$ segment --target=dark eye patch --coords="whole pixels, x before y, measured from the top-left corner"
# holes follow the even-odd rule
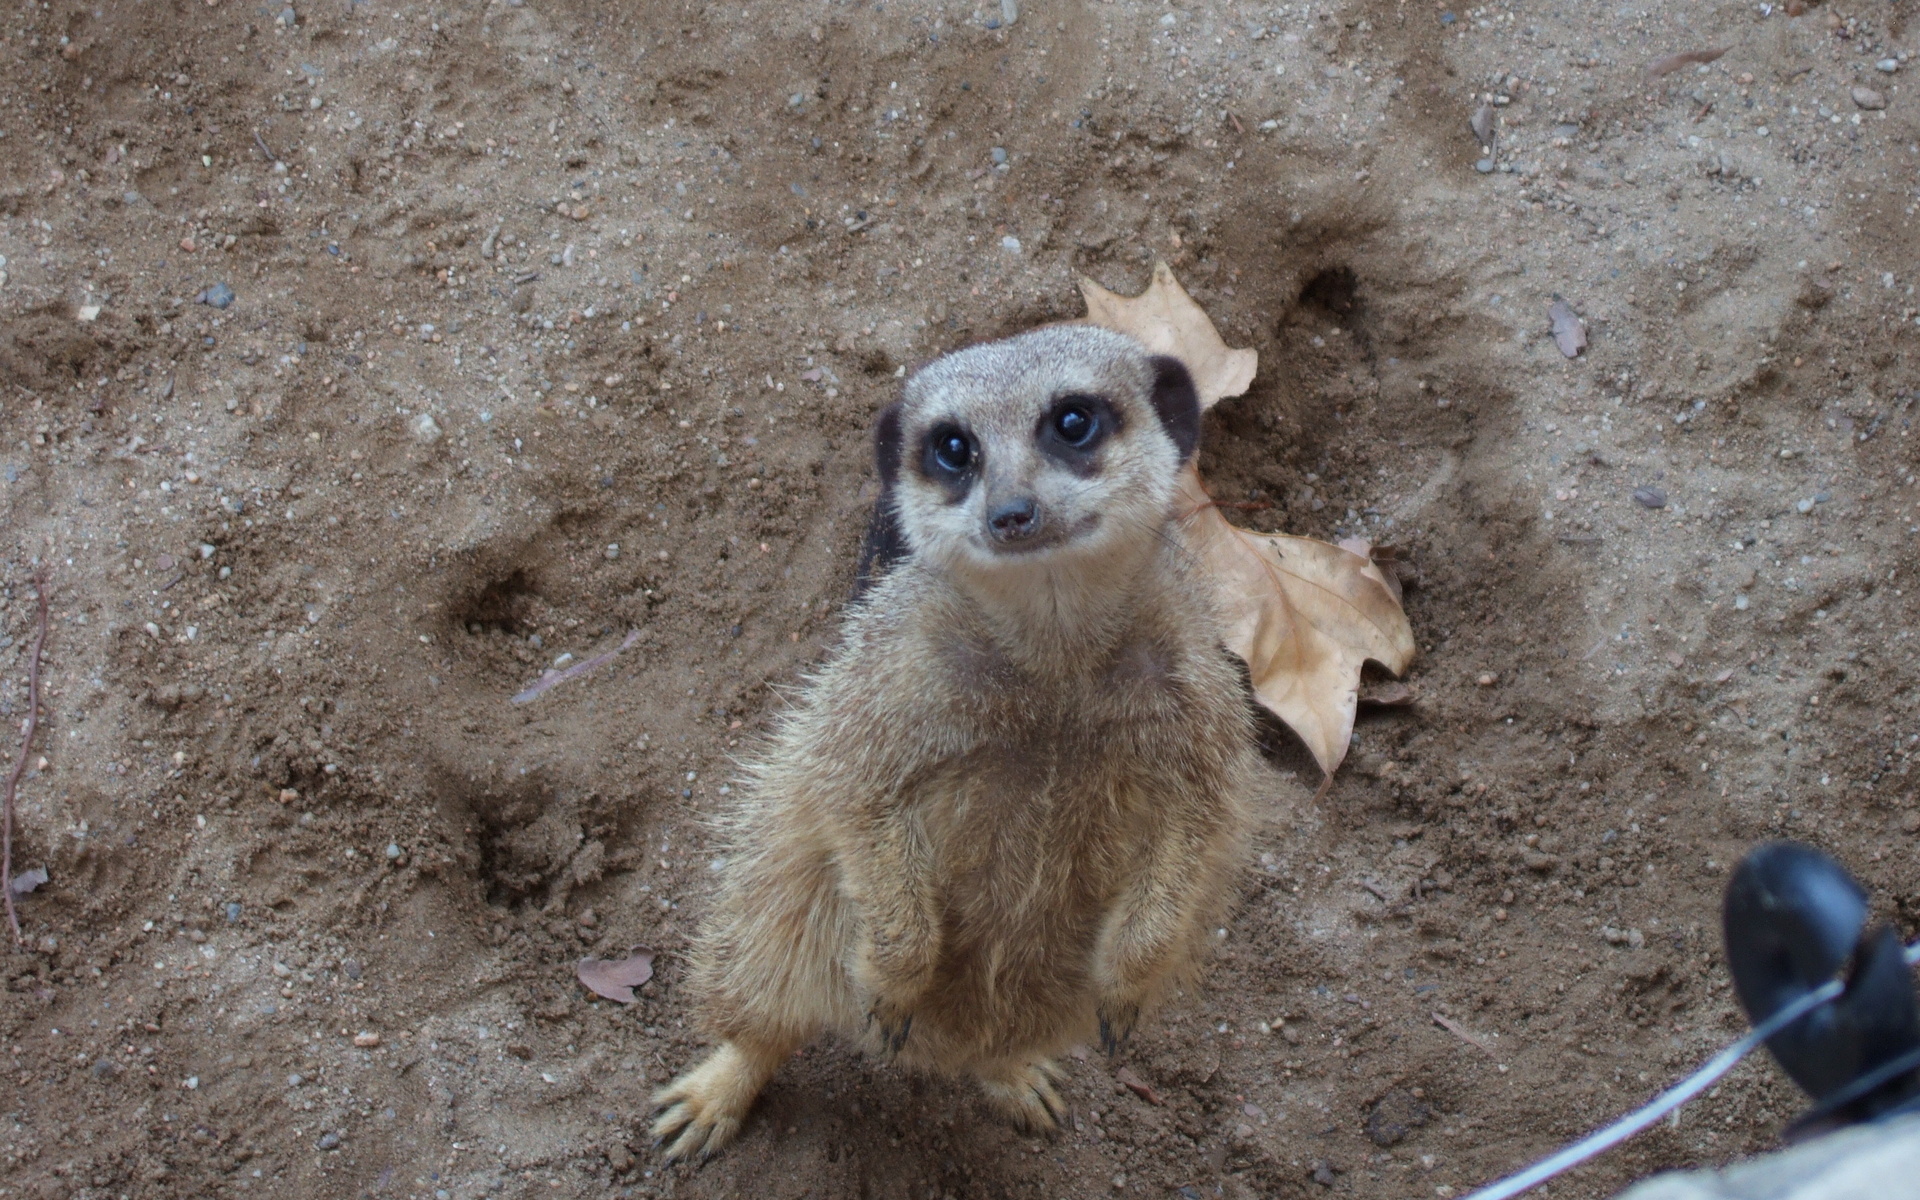
[[[964,498],[979,472],[980,448],[976,439],[966,428],[951,422],[941,422],[931,426],[923,436],[916,462],[922,476],[947,491],[949,502],[955,503]]]
[[[1071,393],[1056,398],[1040,421],[1036,430],[1036,440],[1042,452],[1080,475],[1091,475],[1097,468],[1097,453],[1107,440],[1122,428],[1121,412],[1105,396]]]

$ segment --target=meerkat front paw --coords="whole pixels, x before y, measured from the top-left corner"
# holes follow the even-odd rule
[[[860,955],[854,970],[855,979],[870,998],[868,1009],[868,1028],[878,1036],[880,1052],[889,1057],[897,1056],[906,1045],[918,1003],[932,981],[932,967],[922,956],[893,953],[871,946]]]
[[[1140,1013],[1140,1006],[1137,1002],[1109,1000],[1100,1004],[1097,1010],[1100,1049],[1110,1057],[1115,1057],[1131,1036]]]
[[[1055,1086],[1065,1076],[1051,1060],[1042,1059],[1015,1066],[1005,1071],[980,1075],[980,1085],[987,1100],[1024,1132],[1049,1133],[1057,1129],[1066,1108]]]
[[[669,1162],[697,1155],[705,1159],[737,1137],[743,1120],[782,1055],[773,1052],[755,1053],[729,1041],[710,1054],[706,1060],[654,1094],[652,1104],[662,1112],[651,1127],[656,1145],[667,1143],[664,1156]]]
[[[898,1055],[906,1044],[914,1019],[912,1011],[890,1000],[877,998],[868,1014],[868,1023],[878,1035],[881,1051],[890,1058]]]

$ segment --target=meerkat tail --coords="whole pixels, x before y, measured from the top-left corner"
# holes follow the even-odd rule
[[[673,1139],[664,1154],[669,1161],[713,1154],[734,1139],[759,1092],[793,1050],[792,1046],[757,1045],[727,1040],[701,1063],[653,1094],[653,1107],[663,1110],[651,1128],[656,1144]]]

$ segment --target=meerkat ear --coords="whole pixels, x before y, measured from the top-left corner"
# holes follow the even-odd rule
[[[881,487],[863,544],[852,596],[860,599],[890,567],[907,556],[908,547],[895,510],[894,495],[902,456],[900,402],[895,402],[882,410],[876,419],[874,439],[877,471],[881,479]]]
[[[1201,411],[1196,390],[1187,369],[1178,359],[1168,356],[1155,356],[1150,359],[1155,374],[1152,401],[1163,427],[1178,449],[1183,462],[1192,457],[1198,445],[1201,423]]]
[[[876,466],[884,489],[891,489],[896,480],[901,462],[901,404],[897,401],[881,410],[876,419],[874,435]]]

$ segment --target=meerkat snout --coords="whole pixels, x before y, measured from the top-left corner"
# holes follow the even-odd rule
[[[1023,542],[1039,532],[1042,526],[1041,513],[1036,500],[1030,495],[1022,494],[991,502],[988,523],[993,540],[1005,546]]]

